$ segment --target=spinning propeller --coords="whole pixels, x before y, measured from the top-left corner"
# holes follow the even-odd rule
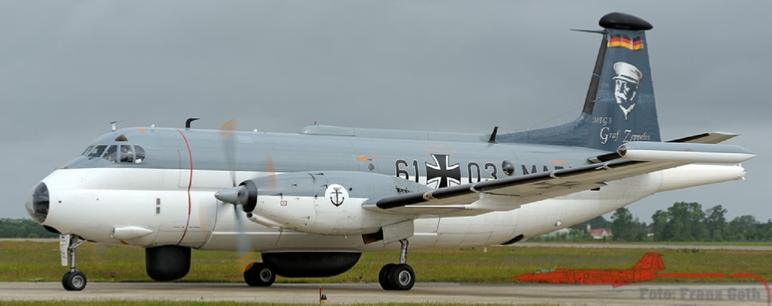
[[[234,118],[226,122],[219,128],[221,141],[228,167],[232,187],[215,193],[215,198],[225,203],[233,204],[236,222],[237,232],[237,247],[239,256],[238,263],[242,270],[247,269],[253,252],[245,232],[241,214],[240,211],[251,212],[254,208],[254,204],[248,211],[243,207],[249,200],[247,189],[245,186],[237,186],[236,177],[235,155],[236,151],[234,138],[235,128],[237,122]],[[256,195],[256,189],[254,194]]]

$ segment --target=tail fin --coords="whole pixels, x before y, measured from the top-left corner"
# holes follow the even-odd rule
[[[633,266],[632,270],[655,270],[657,271],[666,269],[665,267],[660,254],[653,252],[649,252],[644,255],[635,266]]]
[[[652,28],[651,24],[637,17],[621,13],[611,13],[602,17],[599,23],[605,30],[588,32],[601,33],[603,37],[582,113],[578,119],[566,124],[554,127],[499,135],[497,140],[501,142],[510,142],[588,147],[608,151],[615,151],[622,143],[630,141],[660,141],[660,135],[647,48],[646,31]]]

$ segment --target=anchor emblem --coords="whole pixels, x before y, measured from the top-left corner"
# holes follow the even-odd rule
[[[345,191],[341,193],[342,186],[331,186],[332,192],[329,193],[331,194],[329,197],[331,203],[337,207],[341,205],[345,200],[346,199],[345,195]]]

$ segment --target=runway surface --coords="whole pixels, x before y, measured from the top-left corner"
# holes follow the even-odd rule
[[[89,283],[86,289],[80,292],[66,292],[59,283],[0,283],[0,301],[54,301],[58,300],[79,301],[141,300],[162,301],[224,301],[247,302],[274,302],[308,304],[318,304],[319,286],[328,297],[328,304],[424,302],[435,303],[500,303],[504,304],[543,303],[573,305],[768,305],[766,289],[759,283],[730,283],[700,284],[644,283],[613,288],[609,285],[557,285],[535,284],[468,284],[446,283],[417,283],[411,291],[384,291],[375,283],[333,284],[279,284],[266,288],[258,288],[236,283]]]

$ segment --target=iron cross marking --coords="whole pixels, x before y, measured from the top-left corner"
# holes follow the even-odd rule
[[[334,199],[332,196],[330,197],[331,203],[337,207],[344,203],[345,197],[342,197],[343,192],[340,191],[341,188],[339,187],[334,187],[334,193],[333,191],[334,197]]]
[[[434,161],[434,165],[426,163],[427,180],[427,184],[437,183],[437,188],[449,187],[452,183],[456,185],[460,185],[461,171],[458,163],[449,166],[449,155],[443,154],[431,154],[431,156]]]

